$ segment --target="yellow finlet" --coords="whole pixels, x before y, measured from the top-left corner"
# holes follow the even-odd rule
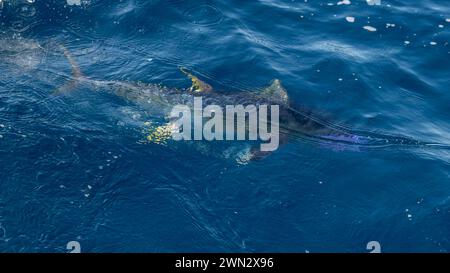
[[[213,91],[213,90],[212,86],[204,82],[197,77],[195,76],[191,73],[187,71],[184,67],[179,67],[180,71],[186,75],[187,77],[191,79],[192,83],[192,85],[190,89],[191,92],[198,92],[196,93],[205,92],[209,92]]]

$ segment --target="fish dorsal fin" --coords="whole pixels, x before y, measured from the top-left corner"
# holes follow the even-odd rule
[[[289,99],[286,89],[282,86],[281,81],[278,79],[274,79],[271,83],[271,85],[267,87],[262,90],[261,94],[266,97],[283,103],[286,104],[288,103]]]
[[[180,71],[184,73],[187,77],[191,79],[192,83],[192,85],[189,90],[192,92],[197,93],[208,92],[212,92],[213,90],[212,86],[205,82],[201,80],[197,77],[182,67],[179,67]]]

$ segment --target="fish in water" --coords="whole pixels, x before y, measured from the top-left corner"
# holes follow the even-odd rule
[[[68,92],[80,85],[86,86],[91,90],[108,92],[116,95],[143,108],[152,116],[160,118],[162,122],[156,126],[149,125],[147,140],[154,143],[165,143],[170,140],[173,130],[173,120],[169,117],[174,105],[186,105],[193,109],[192,105],[195,97],[201,96],[205,106],[216,105],[223,107],[227,105],[279,105],[279,136],[280,144],[284,144],[291,139],[304,139],[318,142],[322,145],[331,147],[335,149],[358,149],[362,147],[375,147],[397,145],[423,145],[427,144],[404,137],[397,137],[373,133],[355,132],[320,119],[311,112],[299,107],[289,99],[289,95],[280,80],[276,79],[267,87],[255,92],[218,92],[209,84],[203,81],[184,68],[179,69],[192,80],[192,86],[187,89],[170,88],[155,84],[149,84],[129,82],[97,80],[84,76],[74,58],[66,48],[62,46],[62,51],[72,67],[72,79],[56,91],[60,94]],[[262,152],[253,146],[245,152],[244,161],[240,151],[240,161],[245,162],[252,160],[265,158],[271,152]]]

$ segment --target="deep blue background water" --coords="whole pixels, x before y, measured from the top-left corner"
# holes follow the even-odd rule
[[[450,5],[448,1],[382,1],[382,6],[370,6],[363,0],[353,0],[351,5],[337,5],[337,1],[206,1],[156,0],[86,1],[80,6],[67,6],[64,1],[37,0],[32,4],[6,0],[1,11],[1,42],[19,41],[23,44],[39,43],[40,49],[0,51],[0,252],[65,252],[67,241],[79,240],[83,252],[192,252],[199,251],[274,252],[366,252],[367,241],[379,241],[384,252],[448,252],[450,248],[450,151],[444,147],[385,147],[364,151],[335,149],[301,141],[289,143],[264,160],[243,165],[190,150],[142,143],[142,123],[147,119],[143,110],[118,98],[84,90],[77,90],[64,96],[53,96],[53,91],[70,77],[70,67],[58,48],[63,43],[78,61],[84,74],[99,80],[122,80],[158,83],[171,87],[189,87],[189,82],[178,70],[179,66],[187,67],[225,92],[250,91],[266,86],[274,77],[282,80],[292,100],[329,117],[332,122],[363,131],[405,136],[424,142],[450,143],[449,45]],[[356,17],[354,24],[345,20],[347,16]],[[376,27],[375,32],[366,31],[363,26]]]

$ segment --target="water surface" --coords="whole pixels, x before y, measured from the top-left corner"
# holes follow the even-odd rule
[[[436,0],[414,1],[382,0],[380,6],[372,6],[363,1],[302,1],[262,0],[256,1],[216,0],[188,1],[172,0],[72,1],[54,0],[16,1],[2,0],[0,32],[0,252],[65,252],[67,241],[79,240],[83,252],[306,252],[367,252],[366,243],[374,240],[380,242],[383,252],[447,252],[450,248],[450,150],[444,146],[450,143],[449,45],[450,7],[449,2]],[[406,137],[424,142],[445,144],[437,147],[407,146],[396,145],[371,149],[339,149],[306,141],[292,141],[263,160],[243,164],[209,153],[202,153],[183,145],[175,147],[143,143],[142,127],[149,117],[142,108],[115,96],[80,88],[62,96],[55,96],[54,91],[71,78],[71,67],[59,49],[64,44],[79,63],[84,74],[94,79],[155,83],[174,88],[188,88],[191,82],[177,69],[185,66],[224,92],[254,92],[278,77],[287,89],[291,100],[340,125],[365,132]]]

